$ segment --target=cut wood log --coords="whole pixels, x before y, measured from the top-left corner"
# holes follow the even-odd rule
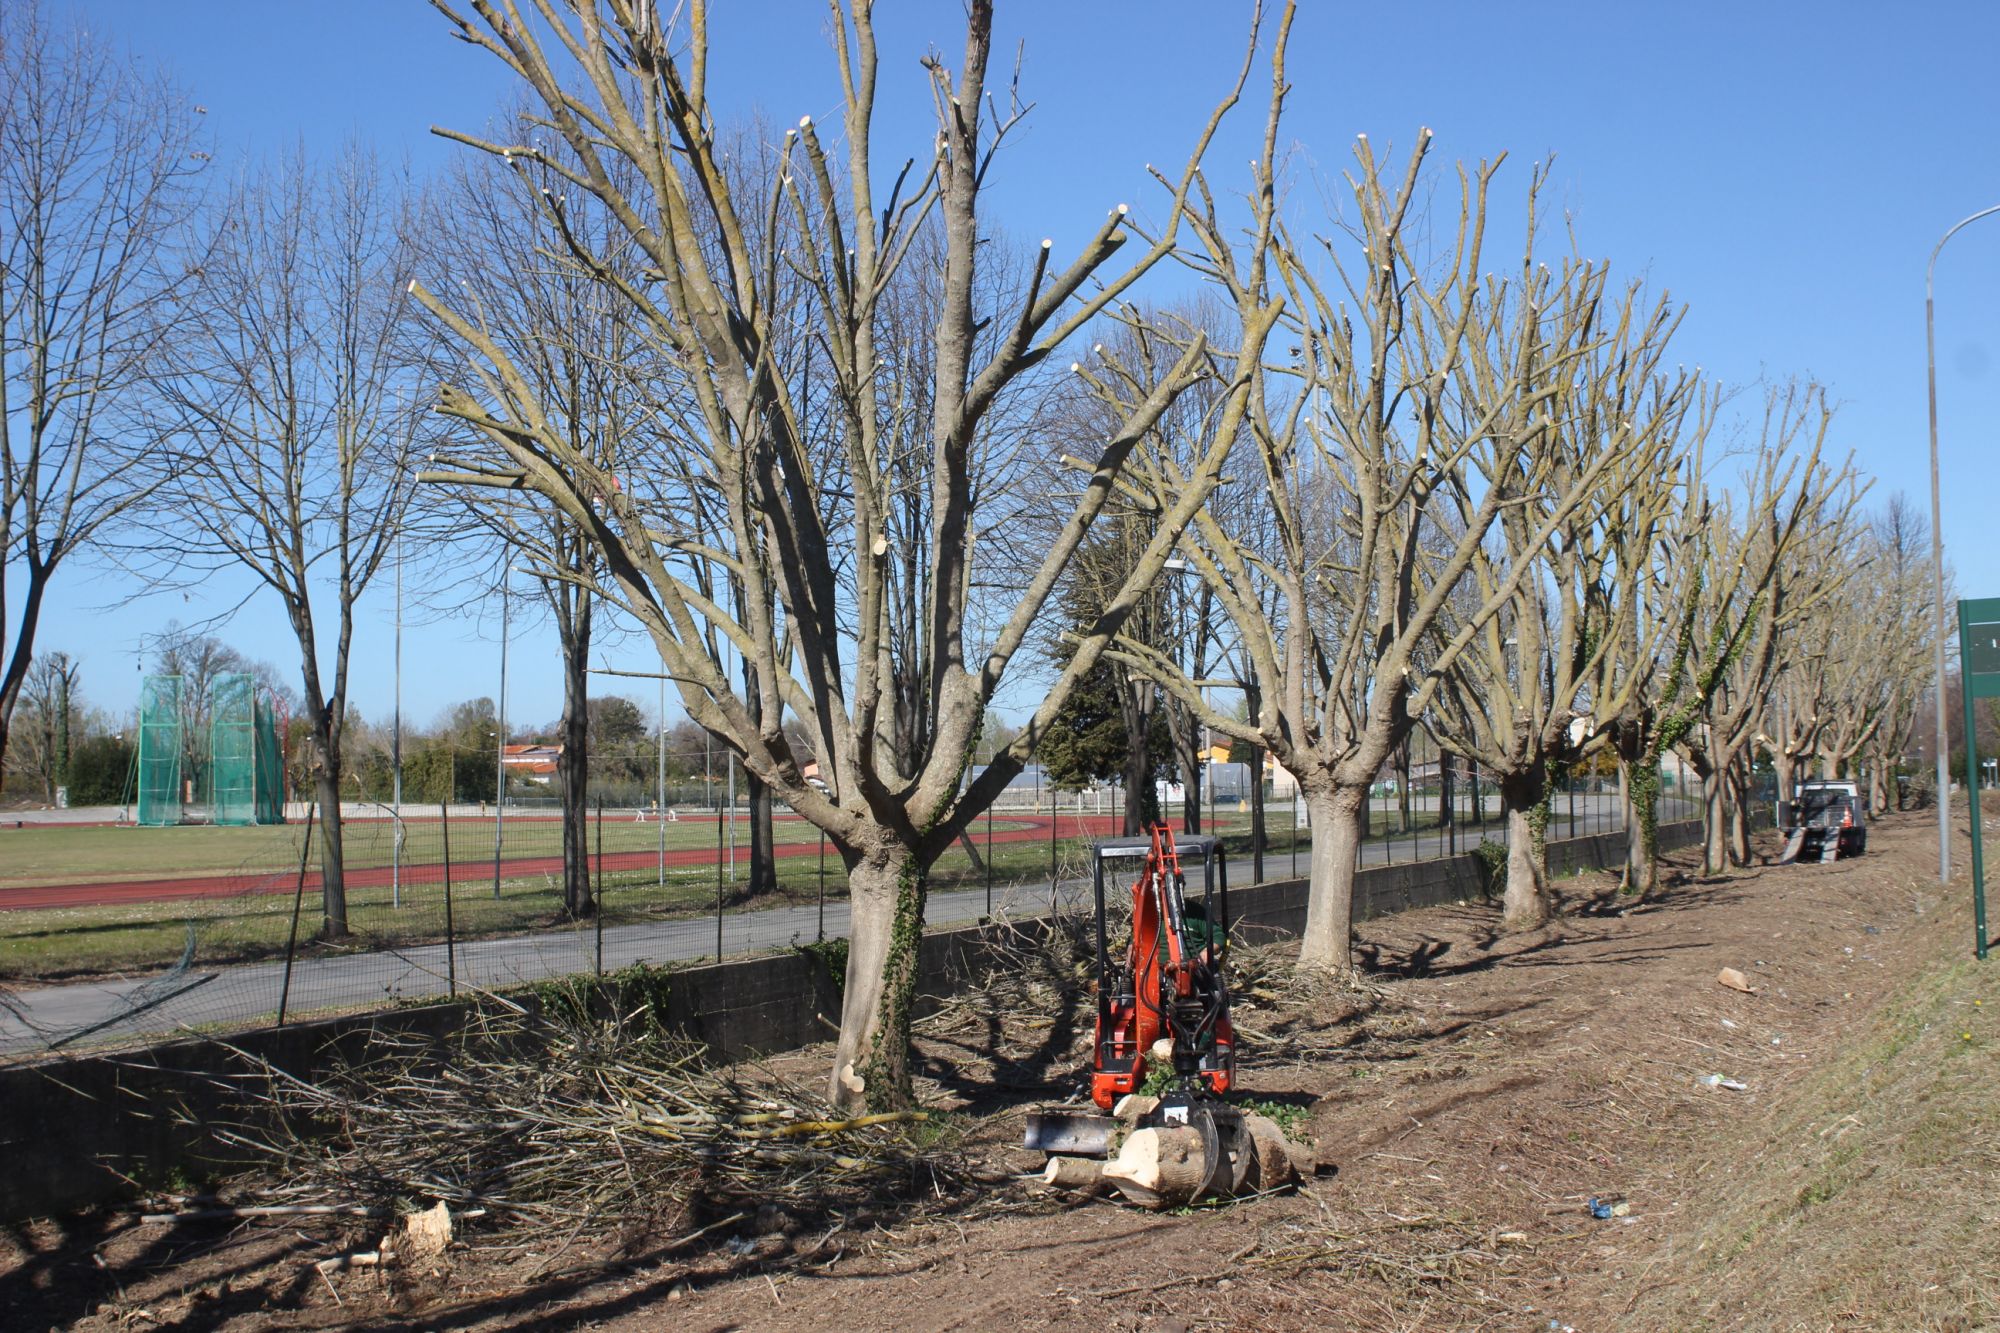
[[[1262,1115],[1246,1114],[1243,1121],[1253,1144],[1252,1161],[1247,1184],[1250,1189],[1261,1192],[1288,1187],[1311,1174],[1315,1165],[1310,1151],[1290,1141],[1274,1121]]]
[[[1104,1188],[1105,1163],[1096,1159],[1065,1156],[1050,1157],[1042,1177],[1042,1182],[1046,1187],[1089,1194],[1097,1192]]]
[[[1176,1207],[1193,1201],[1206,1176],[1200,1132],[1185,1127],[1136,1129],[1124,1142],[1117,1157],[1103,1169],[1103,1178],[1131,1202],[1154,1210]]]
[[[1129,1124],[1137,1121],[1158,1107],[1159,1098],[1139,1093],[1132,1093],[1120,1098],[1113,1108],[1113,1117]]]

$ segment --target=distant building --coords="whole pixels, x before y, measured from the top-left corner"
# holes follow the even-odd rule
[[[533,782],[544,785],[551,784],[555,779],[558,769],[557,761],[563,750],[561,744],[511,744],[503,747],[502,762],[510,779]]]

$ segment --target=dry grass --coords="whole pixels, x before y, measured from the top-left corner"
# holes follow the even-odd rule
[[[2000,978],[1965,949],[1963,903],[1915,879],[1910,899],[1929,916],[1924,963],[1858,1028],[1847,1033],[1837,1053],[1741,1127],[1743,1137],[1764,1146],[1746,1159],[1741,1139],[1694,1156],[1680,1171],[1714,1201],[1633,1298],[1634,1327],[1795,1330],[1870,1327],[1945,1331],[2000,1327],[2000,1281],[1989,1261],[2000,1245],[2000,1070]]]

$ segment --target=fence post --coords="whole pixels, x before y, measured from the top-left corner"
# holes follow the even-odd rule
[[[454,998],[456,994],[455,959],[455,928],[453,912],[452,881],[452,870],[449,843],[449,802],[440,802],[441,834],[444,881],[444,903],[446,931],[448,992]]]
[[[283,1027],[286,1019],[295,955],[298,928],[302,906],[303,890],[317,806],[316,801],[308,805],[308,819],[301,847],[300,863],[296,881],[294,908],[291,919],[276,1026]]]
[[[818,916],[816,940],[822,942],[825,938],[824,922],[826,878],[826,835],[822,828],[819,839],[818,898]]]

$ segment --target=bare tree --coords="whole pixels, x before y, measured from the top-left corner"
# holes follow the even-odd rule
[[[506,466],[441,464],[428,475],[441,483],[540,493],[587,532],[605,567],[592,589],[617,601],[652,637],[692,719],[728,744],[749,770],[830,836],[849,872],[854,923],[831,1093],[842,1103],[896,1104],[910,1097],[907,1044],[928,866],[1022,766],[1040,730],[1140,600],[1221,469],[1223,445],[1192,480],[1021,736],[968,784],[963,781],[987,706],[1143,436],[1174,396],[1215,363],[1199,336],[1110,436],[1059,539],[1026,570],[991,571],[981,506],[996,461],[984,428],[1014,388],[1174,248],[1196,166],[1176,182],[1164,229],[1148,242],[1122,205],[1066,266],[1043,244],[1015,301],[981,306],[981,183],[1020,109],[1001,111],[987,78],[993,12],[985,0],[970,4],[961,68],[928,59],[939,130],[878,198],[872,123],[879,66],[870,4],[833,12],[843,99],[837,164],[810,118],[785,135],[769,192],[752,194],[719,146],[708,96],[707,6],[693,3],[676,29],[650,0],[586,0],[566,15],[544,4],[531,21],[513,0],[479,0],[465,13],[437,0],[458,35],[515,70],[539,101],[540,127],[563,151],[452,134],[484,152],[563,175],[568,187],[545,202],[573,258],[624,300],[677,380],[657,395],[691,404],[689,433],[661,432],[646,463],[670,487],[622,488],[574,447],[545,411],[533,380],[454,302],[418,286],[417,297],[475,356],[475,387],[446,386],[443,411],[480,429],[506,455]],[[944,236],[931,342],[909,359],[886,329],[885,299],[931,214]],[[616,223],[616,242],[644,253],[644,281],[630,282],[564,220],[570,192],[593,197]],[[919,455],[889,447],[919,385],[930,409]],[[812,732],[824,789],[806,781],[785,726],[788,712]],[[1012,598],[989,641],[972,639],[981,598]],[[1139,258],[1113,263],[1132,235],[1143,235]],[[1197,145],[1196,161],[1236,91],[1230,92]]]
[[[1587,266],[1566,266],[1559,278],[1533,262],[1533,203],[1520,279],[1491,279],[1482,265],[1488,194],[1497,161],[1462,179],[1455,238],[1441,258],[1417,255],[1415,201],[1429,188],[1422,171],[1431,136],[1425,130],[1395,181],[1362,138],[1351,185],[1356,246],[1344,254],[1330,237],[1318,244],[1340,281],[1323,280],[1310,254],[1283,230],[1273,248],[1297,348],[1290,364],[1263,367],[1248,423],[1256,454],[1238,463],[1265,491],[1253,530],[1228,524],[1214,507],[1198,516],[1185,548],[1232,625],[1239,680],[1255,683],[1258,712],[1242,720],[1208,704],[1202,686],[1166,656],[1128,639],[1119,645],[1216,731],[1270,751],[1298,780],[1313,822],[1310,899],[1301,961],[1343,971],[1349,968],[1354,885],[1368,789],[1436,696],[1445,672],[1531,573],[1533,559],[1517,560],[1445,636],[1437,632],[1462,578],[1504,509],[1555,490],[1525,550],[1535,550],[1633,446],[1623,429],[1580,471],[1564,475],[1549,405],[1593,338],[1595,326],[1563,292],[1600,281]],[[1248,324],[1265,296],[1224,270],[1216,275]],[[1173,466],[1151,479],[1161,500],[1178,493],[1186,476]]]
[[[38,654],[20,692],[20,724],[16,733],[16,743],[8,758],[8,771],[29,775],[40,789],[44,800],[54,803],[58,788],[66,784],[75,718],[80,707],[81,664],[62,651]]]
[[[204,302],[182,315],[192,335],[177,352],[168,396],[177,415],[175,445],[159,495],[157,544],[169,579],[226,567],[242,567],[280,600],[299,648],[302,706],[310,736],[308,764],[320,806],[325,936],[348,934],[340,817],[342,740],[357,603],[392,551],[414,479],[400,453],[408,435],[397,390],[409,388],[410,354],[401,322],[410,270],[404,204],[368,156],[354,149],[324,172],[295,161],[244,182],[220,214]]]
[[[49,26],[33,2],[0,11],[0,629],[14,627],[0,675],[0,759],[5,757],[14,710],[34,656],[34,642],[51,582],[66,560],[104,538],[145,494],[145,472],[132,466],[151,437],[141,413],[160,349],[156,335],[195,277],[181,244],[206,154],[194,129],[196,108],[174,86],[133,66],[98,34]]]
[[[1869,526],[1867,546],[1872,570],[1866,607],[1842,607],[1841,622],[1855,627],[1875,651],[1859,650],[1853,655],[1875,668],[1874,688],[1880,721],[1867,745],[1871,806],[1879,815],[1901,801],[1897,769],[1912,744],[1919,706],[1925,696],[1925,664],[1932,660],[1935,623],[1921,608],[1933,604],[1932,571],[1923,551],[1928,537],[1928,521],[1902,492],[1892,494]],[[1875,627],[1887,627],[1887,633],[1871,640],[1868,636]]]
[[[561,431],[572,451],[617,486],[633,461],[629,439],[679,428],[678,421],[660,421],[649,392],[649,343],[632,326],[633,311],[610,284],[573,262],[560,231],[539,204],[541,190],[563,183],[548,170],[513,171],[481,161],[460,170],[448,194],[436,198],[426,229],[431,271],[461,287],[470,315],[531,383],[552,429]],[[553,621],[563,658],[563,711],[558,725],[565,912],[577,918],[595,910],[588,855],[587,809],[590,771],[589,658],[600,631],[599,600],[594,589],[602,564],[586,528],[530,489],[494,493],[475,506],[455,499],[460,516],[499,541],[497,562],[475,562],[473,584],[483,598],[497,582],[511,582],[516,564],[536,579],[534,599]],[[636,248],[613,246],[602,210],[566,209],[563,222],[572,234],[583,233],[604,263],[622,263],[624,280],[637,281]],[[477,432],[461,429],[445,446],[457,452],[484,444]]]
[[[1681,748],[1708,715],[1732,668],[1775,650],[1777,631],[1815,606],[1817,594],[1801,594],[1796,612],[1774,588],[1818,528],[1822,487],[1833,483],[1820,458],[1831,413],[1818,386],[1795,384],[1769,396],[1758,448],[1737,474],[1725,474],[1720,490],[1712,490],[1706,452],[1720,400],[1711,394],[1707,409],[1692,429],[1677,511],[1647,550],[1627,549],[1622,559],[1643,588],[1646,615],[1625,624],[1623,646],[1603,659],[1594,688],[1594,726],[1618,754],[1628,803],[1629,837],[1621,890],[1647,897],[1657,888],[1657,829],[1662,757]],[[1753,735],[1736,719],[1723,742],[1733,757]]]
[[[1704,859],[1709,872],[1748,861],[1747,790],[1751,749],[1775,680],[1805,639],[1802,629],[1840,612],[1835,602],[1851,584],[1856,565],[1838,553],[1849,549],[1854,508],[1862,489],[1849,468],[1835,469],[1819,459],[1833,412],[1818,387],[1790,385],[1767,394],[1761,450],[1742,491],[1726,487],[1710,507],[1693,554],[1697,567],[1695,642],[1706,642],[1709,657],[1734,636],[1740,647],[1720,655],[1694,725],[1681,743],[1703,785],[1706,833]],[[1792,498],[1783,495],[1793,468],[1799,473]]]
[[[1518,567],[1531,566],[1443,676],[1427,726],[1442,744],[1488,769],[1499,788],[1508,846],[1502,929],[1534,929],[1548,919],[1545,834],[1554,782],[1580,760],[1590,733],[1588,687],[1634,609],[1635,586],[1618,581],[1617,538],[1631,526],[1650,533],[1662,512],[1659,497],[1674,473],[1681,429],[1698,395],[1697,381],[1685,372],[1666,369],[1669,340],[1681,316],[1663,301],[1648,302],[1636,285],[1615,301],[1603,291],[1603,270],[1562,291],[1590,346],[1545,402],[1556,440],[1554,481],[1540,493],[1524,494],[1498,517],[1491,539],[1475,548],[1461,592],[1447,605],[1447,626],[1461,605],[1475,615]],[[1586,498],[1551,525],[1547,517],[1564,499],[1568,479],[1589,473],[1592,460],[1607,450],[1622,457]]]

